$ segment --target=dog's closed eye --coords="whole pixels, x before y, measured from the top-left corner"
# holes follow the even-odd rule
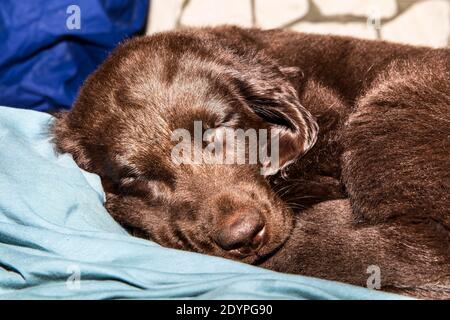
[[[119,185],[119,189],[121,193],[133,196],[142,197],[147,199],[151,201],[156,201],[163,200],[167,199],[172,192],[172,189],[169,185],[162,181],[156,180],[150,180],[144,177],[136,177],[132,176],[130,177],[124,177],[120,179]]]

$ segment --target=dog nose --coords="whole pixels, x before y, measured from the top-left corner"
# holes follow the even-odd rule
[[[247,209],[245,210],[239,210],[227,217],[225,221],[222,222],[219,230],[215,235],[215,242],[223,249],[228,251],[230,250],[239,249],[239,252],[243,254],[248,254],[262,246],[265,237],[265,225],[264,220],[260,212],[256,209]]]

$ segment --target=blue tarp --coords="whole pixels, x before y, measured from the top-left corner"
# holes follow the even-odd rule
[[[400,299],[404,297],[330,281],[294,275],[282,274],[221,258],[164,248],[152,242],[130,236],[114,221],[103,207],[104,195],[99,177],[79,169],[69,154],[59,155],[55,153],[48,134],[48,126],[53,119],[50,115],[34,111],[0,107],[0,299],[47,298],[99,299],[114,298],[156,298],[241,299]]]
[[[5,105],[36,110],[69,109],[83,81],[119,42],[141,30],[145,25],[148,9],[148,0],[60,0],[56,1],[42,0],[0,0],[0,105]]]

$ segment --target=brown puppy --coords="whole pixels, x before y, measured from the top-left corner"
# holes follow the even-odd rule
[[[53,128],[59,152],[71,152],[81,168],[100,174],[107,194],[106,207],[117,220],[138,235],[167,246],[226,257],[282,271],[300,273],[364,285],[363,278],[368,276],[364,267],[379,266],[386,282],[383,289],[430,297],[449,297],[448,280],[450,276],[449,240],[450,218],[450,117],[449,50],[422,48],[341,37],[310,35],[280,30],[243,29],[235,27],[220,27],[169,32],[131,40],[121,45],[85,83],[72,110],[59,116]],[[173,161],[172,152],[177,142],[172,139],[173,132],[181,128],[191,133],[195,131],[194,121],[202,121],[202,130],[227,128],[266,129],[279,135],[279,164],[273,176],[260,175],[266,164],[180,164]],[[323,201],[348,198],[350,203],[338,207],[314,205]],[[310,217],[318,223],[297,225],[289,242],[283,247],[298,218]]]

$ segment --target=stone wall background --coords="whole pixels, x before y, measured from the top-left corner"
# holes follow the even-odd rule
[[[273,28],[277,27],[290,28],[298,31],[328,34],[348,35],[361,38],[372,39],[381,39],[404,43],[437,47],[450,46],[450,0],[152,0],[151,3],[147,33],[162,31],[188,26],[207,26],[225,24],[235,24],[250,27]]]

